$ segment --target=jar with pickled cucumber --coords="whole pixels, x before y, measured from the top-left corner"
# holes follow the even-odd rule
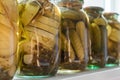
[[[88,45],[89,47],[88,42],[89,44],[88,35],[88,22],[87,17],[83,10],[82,11],[83,0],[82,1],[78,0],[60,0],[55,2],[57,3],[57,4],[60,9],[61,13],[61,19],[62,17],[61,24],[61,58],[60,65],[58,73],[74,73],[78,72],[83,71],[85,70],[88,59]]]
[[[98,69],[104,67],[105,67],[106,61],[107,63],[107,57],[108,59],[107,54],[108,54],[107,51],[107,26],[106,28],[107,24],[107,23],[104,17],[103,18],[103,13],[101,13],[105,10],[103,8],[95,6],[87,6],[89,7],[85,7],[84,10],[87,14],[88,15],[90,24],[89,25],[90,32],[91,46],[91,53],[89,54],[89,58],[88,67],[86,68],[91,69]]]
[[[119,51],[120,45],[120,35],[119,37],[120,31],[120,21],[119,23],[118,18],[119,14],[114,12],[107,12],[103,14],[106,19],[108,23],[107,27],[107,31],[108,35],[107,34],[108,40],[108,60],[106,66],[107,67],[113,67],[118,65],[120,58],[119,56],[120,50]]]
[[[12,80],[13,77],[16,71],[17,65],[17,49],[18,41],[18,37],[17,32],[18,34],[18,19],[19,15],[17,9],[17,4],[16,0],[0,0],[0,80]]]
[[[18,75],[27,77],[34,76],[41,77],[45,77],[54,76],[56,73],[58,69],[60,52],[60,23],[61,19],[60,12],[57,6],[52,2],[48,0],[20,0],[18,1],[19,7],[20,23],[20,27],[21,31],[20,32],[21,36],[19,46],[19,54],[20,56],[19,61],[20,59],[19,66]]]

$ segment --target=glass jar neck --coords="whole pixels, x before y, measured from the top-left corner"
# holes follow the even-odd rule
[[[117,21],[118,19],[119,14],[117,13],[109,12],[111,13],[105,13],[103,14],[106,19],[111,20]]]
[[[56,0],[56,2],[57,2],[59,7],[65,7],[71,9],[78,10],[82,9],[83,1],[84,0],[57,0],[59,1]]]
[[[100,7],[91,6],[89,7],[84,8],[84,10],[87,14],[96,18],[97,17],[101,16],[103,11],[104,11],[104,9]]]
[[[23,2],[34,1],[44,2],[45,1],[56,1],[54,0],[16,0],[19,2]]]

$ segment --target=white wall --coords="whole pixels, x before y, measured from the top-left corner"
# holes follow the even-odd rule
[[[120,0],[112,0],[115,1],[115,5],[113,6],[115,6],[114,11],[118,13],[119,15],[119,22],[120,20]]]
[[[84,6],[82,7],[91,6],[98,6],[104,8],[105,1],[104,3],[105,0],[84,0]]]

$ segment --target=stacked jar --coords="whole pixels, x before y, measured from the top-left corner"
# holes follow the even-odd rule
[[[17,9],[17,4],[16,0],[0,0],[0,80],[12,80],[13,77],[15,73],[17,66],[17,51],[18,37],[17,32],[18,34],[18,19],[19,15]]]
[[[88,61],[89,44],[88,33],[88,20],[86,15],[83,11],[82,9],[83,1],[83,0],[82,1],[78,0],[60,0],[55,2],[57,3],[57,4],[60,9],[61,13],[62,20],[61,21],[61,57],[60,68],[58,72],[59,73],[74,73],[82,71],[84,71],[86,67],[86,65]]]
[[[107,24],[102,14],[102,13],[104,9],[100,7],[94,6],[87,6],[89,7],[85,7],[84,9],[87,14],[88,14],[90,23],[90,30],[91,46],[91,54],[89,54],[89,56],[88,69],[98,69],[104,67],[105,67],[105,65],[107,61],[107,26],[106,28]]]
[[[20,58],[19,69],[20,69],[18,74],[22,76],[26,76],[29,77],[31,76],[46,77],[55,75],[58,69],[59,60],[60,52],[60,23],[61,19],[60,12],[56,5],[51,2],[48,0],[20,0],[19,3],[19,10],[21,25],[20,23],[21,33],[21,38],[19,48],[21,49],[19,50]]]
[[[110,12],[108,13],[104,13],[104,17],[106,18],[108,23],[107,27],[108,33],[108,59],[106,67],[110,67],[117,66],[119,62],[119,57],[120,49],[119,51],[120,45],[120,35],[119,37],[120,31],[120,21],[119,23],[118,18],[119,14],[118,13]]]

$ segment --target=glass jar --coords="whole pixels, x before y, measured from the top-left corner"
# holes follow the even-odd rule
[[[82,71],[84,71],[86,67],[88,55],[88,45],[89,47],[88,43],[89,43],[88,37],[87,33],[88,35],[88,21],[86,15],[83,11],[82,9],[83,1],[77,0],[58,0],[60,1],[56,1],[56,2],[59,7],[61,11],[61,15],[62,19],[61,24],[61,60],[60,67],[58,73],[74,73]]]
[[[60,23],[61,19],[60,12],[56,5],[53,3],[47,0],[22,0],[24,1],[19,1],[19,10],[21,25],[21,38],[19,48],[20,46],[19,55],[20,53],[19,73],[18,73],[21,77],[24,76],[28,77],[32,76],[43,77],[47,77],[55,75],[58,69],[60,52]]]
[[[119,37],[120,31],[120,21],[119,23],[118,18],[119,14],[118,13],[110,12],[108,13],[104,13],[104,17],[106,18],[108,23],[107,27],[108,37],[108,59],[106,67],[110,67],[117,66],[119,62],[119,57],[120,49],[119,51],[120,45],[120,35]]]
[[[1,18],[0,23],[0,80],[12,80],[13,77],[15,73],[17,66],[17,51],[18,35],[17,36],[18,28],[18,17],[17,4],[16,0],[0,0],[0,20]]]
[[[105,66],[107,59],[107,26],[106,28],[107,24],[107,23],[104,18],[102,14],[102,13],[104,9],[100,7],[94,6],[87,6],[89,7],[85,7],[84,9],[87,14],[88,14],[90,23],[90,30],[91,46],[91,54],[89,54],[89,56],[88,69],[97,69],[102,67],[106,67]]]

